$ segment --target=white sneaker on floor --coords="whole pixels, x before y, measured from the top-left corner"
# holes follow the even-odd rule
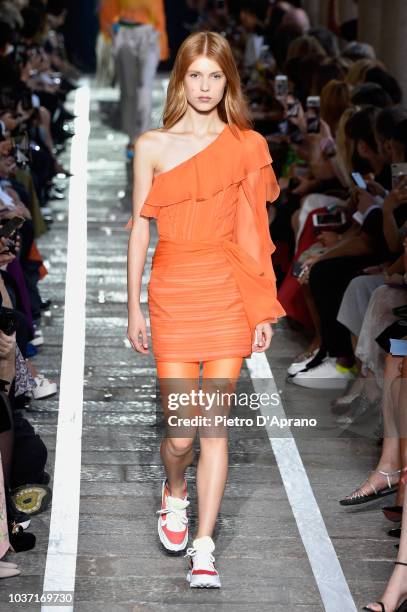
[[[166,549],[173,552],[181,551],[185,549],[188,541],[188,519],[186,509],[190,503],[187,499],[187,484],[185,480],[184,485],[184,499],[170,496],[166,478],[162,485],[161,509],[156,512],[160,515],[158,519],[158,534],[161,542]]]
[[[57,393],[57,384],[50,381],[41,374],[38,374],[34,379],[37,384],[28,394],[35,400],[44,399],[52,396]]]
[[[38,329],[36,329],[34,333],[34,338],[31,340],[31,344],[34,346],[38,347],[43,345],[44,343],[44,339],[42,331]]]
[[[314,389],[345,389],[350,381],[356,377],[356,368],[345,368],[337,364],[335,358],[326,357],[323,362],[314,368],[297,373],[291,380],[292,383],[302,387]]]
[[[318,352],[320,348],[317,348],[313,351],[305,354],[303,359],[299,361],[294,361],[289,367],[287,371],[288,375],[293,376],[305,368],[314,358]]]
[[[193,546],[188,548],[185,556],[189,556],[190,567],[187,576],[187,580],[192,588],[220,588],[221,584],[219,575],[215,565],[215,560],[212,554],[215,548],[212,538],[208,536],[204,536],[193,541]]]

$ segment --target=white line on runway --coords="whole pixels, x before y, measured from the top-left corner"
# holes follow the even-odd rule
[[[327,530],[295,441],[289,428],[280,433],[280,437],[275,437],[277,429],[268,422],[265,426],[269,439],[296,522],[304,546],[325,608],[326,612],[353,612],[357,610],[348,585]],[[246,361],[256,393],[278,394],[279,400],[279,406],[262,406],[261,411],[264,416],[276,416],[280,419],[287,418],[283,406],[268,360],[264,353],[254,353]]]
[[[67,261],[62,355],[59,400],[59,407],[55,459],[53,494],[49,540],[43,588],[43,592],[74,593],[75,583],[78,536],[80,492],[82,423],[86,310],[87,234],[87,153],[88,149],[90,93],[88,85],[83,85],[75,91],[75,135],[72,140],[70,169],[73,175],[70,179],[69,188],[69,208],[67,250]],[[46,606],[41,607],[42,612],[60,609],[68,612],[73,610],[73,606]]]

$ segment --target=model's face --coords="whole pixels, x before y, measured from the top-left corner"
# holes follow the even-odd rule
[[[221,68],[217,62],[207,57],[201,56],[192,62],[185,75],[183,83],[187,100],[190,105],[198,111],[204,112],[212,110],[222,99],[226,84],[226,77]]]

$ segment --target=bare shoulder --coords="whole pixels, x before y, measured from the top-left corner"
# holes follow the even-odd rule
[[[137,138],[135,148],[135,155],[151,162],[153,166],[156,166],[159,159],[160,159],[162,151],[169,145],[171,146],[174,143],[170,139],[168,130],[164,130],[163,128],[157,128],[155,129],[151,129],[144,132]]]
[[[138,136],[136,141],[135,148],[135,153],[148,154],[154,151],[157,146],[160,142],[160,129],[152,129],[144,132]]]

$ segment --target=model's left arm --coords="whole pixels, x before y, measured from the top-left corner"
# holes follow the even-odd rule
[[[250,164],[253,168],[249,171],[239,185],[239,199],[237,209],[235,227],[235,240],[257,263],[261,271],[260,274],[270,280],[268,305],[267,310],[270,316],[258,322],[267,322],[274,323],[279,318],[285,315],[285,311],[277,299],[276,279],[272,262],[271,255],[276,249],[270,235],[267,208],[267,202],[273,202],[279,197],[280,189],[273,169],[267,141],[257,132],[253,147],[250,151]]]

